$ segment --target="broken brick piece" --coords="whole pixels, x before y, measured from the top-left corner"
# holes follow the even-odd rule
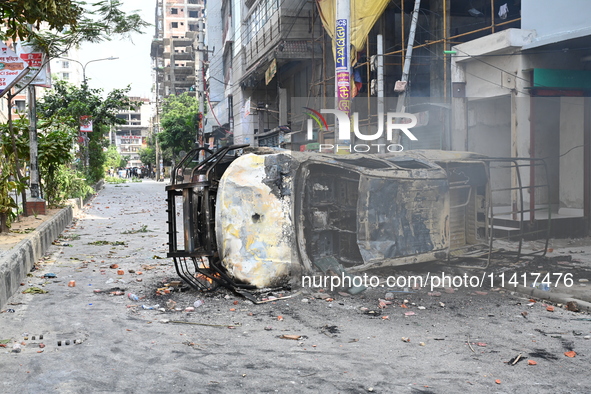
[[[284,334],[280,336],[281,339],[298,340],[301,338],[301,335],[296,335]]]

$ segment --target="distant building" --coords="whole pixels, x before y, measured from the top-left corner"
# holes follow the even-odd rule
[[[78,62],[80,61],[78,49],[72,48],[58,58],[55,58],[50,61],[50,69],[52,77],[54,80],[62,80],[67,82],[76,86],[81,86],[83,81],[83,74],[82,65]]]
[[[127,167],[138,167],[143,164],[140,160],[138,151],[142,148],[147,146],[147,139],[150,129],[150,121],[151,111],[150,100],[146,98],[134,97],[129,97],[131,101],[141,102],[142,104],[137,110],[125,110],[121,111],[116,115],[118,119],[122,119],[127,122],[121,125],[117,125],[114,132],[111,136],[111,143],[116,145],[118,151],[127,162]]]
[[[151,49],[157,98],[161,99],[171,95],[178,95],[185,92],[195,95],[195,62],[194,41],[201,22],[204,17],[204,11],[203,0],[157,0],[156,11],[155,33]]]

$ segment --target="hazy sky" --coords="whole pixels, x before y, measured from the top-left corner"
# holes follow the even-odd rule
[[[116,88],[123,88],[131,84],[130,95],[151,98],[151,68],[150,47],[154,32],[154,27],[150,26],[145,29],[145,34],[133,34],[130,39],[121,39],[117,37],[112,40],[98,44],[83,44],[80,48],[80,61],[84,64],[90,60],[112,57],[120,58],[116,60],[93,62],[87,65],[86,74],[90,88],[102,88],[106,93]],[[124,11],[128,12],[136,10],[144,20],[151,24],[154,23],[155,0],[122,0]]]

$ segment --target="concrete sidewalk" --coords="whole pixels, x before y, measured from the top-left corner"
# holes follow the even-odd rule
[[[21,283],[34,265],[36,261],[42,257],[44,253],[48,250],[51,244],[72,220],[76,209],[74,205],[68,205],[51,218],[41,225],[25,239],[0,256],[0,310],[4,307],[7,301],[19,288]]]

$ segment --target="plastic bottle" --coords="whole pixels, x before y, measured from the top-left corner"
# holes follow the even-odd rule
[[[139,297],[137,295],[130,293],[128,293],[128,298],[133,301],[139,301]]]
[[[204,302],[202,300],[198,299],[198,300],[194,302],[194,307],[197,308],[204,304]]]

